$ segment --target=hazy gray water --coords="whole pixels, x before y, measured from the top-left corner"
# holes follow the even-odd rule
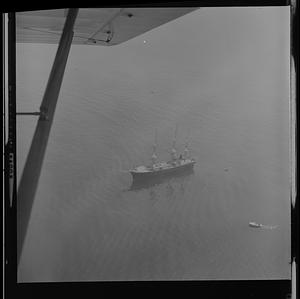
[[[290,232],[289,171],[288,50],[280,48],[277,53],[282,60],[263,51],[279,44],[284,34],[262,46],[253,55],[252,40],[241,47],[247,54],[232,54],[231,58],[213,71],[208,67],[197,72],[202,63],[210,63],[200,60],[186,60],[177,69],[174,61],[183,55],[180,48],[168,62],[162,49],[157,62],[149,63],[156,50],[155,46],[143,57],[143,38],[148,38],[147,43],[155,42],[157,31],[114,48],[72,47],[44,163],[19,271],[19,281],[122,280],[241,279],[290,278]],[[125,171],[135,165],[147,163],[150,158],[155,129],[158,128],[158,154],[160,159],[167,159],[175,128],[178,123],[178,148],[183,149],[185,140],[189,132],[192,154],[197,157],[194,174],[183,178],[177,178],[147,189],[128,191],[132,178]],[[18,109],[23,112],[38,109],[56,47],[48,45],[18,45]],[[36,122],[34,117],[19,117],[18,122],[18,167],[20,176]],[[249,221],[279,226],[272,230],[259,230],[248,227]],[[190,28],[180,20],[173,30],[178,34],[178,28]],[[188,51],[197,54],[194,44]],[[173,27],[167,27],[169,36]],[[170,46],[171,38],[165,47]],[[235,66],[237,59],[241,64]],[[244,64],[251,58],[250,64]],[[195,22],[197,15],[190,22]]]

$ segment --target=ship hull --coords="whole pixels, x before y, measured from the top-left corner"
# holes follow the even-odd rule
[[[134,181],[143,180],[143,181],[148,179],[161,178],[169,177],[174,175],[183,173],[191,171],[194,167],[195,161],[192,162],[187,164],[181,165],[176,166],[171,168],[165,169],[154,170],[149,172],[140,172],[130,171]]]
[[[184,179],[194,174],[194,170],[193,167],[189,167],[177,172],[171,173],[173,174],[164,175],[142,178],[141,177],[133,179],[130,187],[129,190],[132,191],[143,189],[147,189],[157,185],[159,185],[163,184],[167,182],[176,182],[176,181]]]

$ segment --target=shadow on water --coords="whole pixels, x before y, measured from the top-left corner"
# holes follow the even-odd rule
[[[134,179],[130,187],[127,191],[137,191],[145,189],[149,189],[155,186],[165,184],[163,183],[168,183],[168,186],[170,186],[169,183],[174,181],[179,183],[184,181],[184,179],[194,174],[194,169],[187,169],[175,174],[162,174],[156,177],[150,178],[145,179],[145,178],[138,179]]]

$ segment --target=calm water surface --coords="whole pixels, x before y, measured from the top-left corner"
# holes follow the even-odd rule
[[[84,49],[79,46],[72,48],[50,137],[19,271],[19,281],[143,280],[214,279],[273,279],[290,277],[289,259],[290,255],[289,147],[288,82],[277,88],[279,80],[270,77],[259,59],[251,62],[251,70],[257,68],[258,77],[251,75],[251,82],[246,71],[228,85],[224,83],[221,70],[215,78],[205,78],[205,70],[198,74],[193,62],[179,73],[149,65],[149,72],[145,71],[144,65],[138,66],[140,40],[134,39],[131,46],[125,44],[114,50],[103,48]],[[158,128],[158,157],[163,160],[168,159],[176,124],[178,124],[177,147],[182,151],[188,134],[192,155],[198,159],[193,174],[174,178],[157,185],[130,191],[131,177],[126,171],[134,166],[149,162],[155,129]],[[55,51],[55,45],[18,45],[18,111],[29,111],[38,109]],[[21,173],[36,123],[36,117],[18,117],[18,178]],[[278,226],[272,230],[259,230],[248,227],[249,221]],[[261,77],[268,79],[262,86]],[[282,71],[288,75],[288,67]],[[233,70],[228,76],[236,76]]]

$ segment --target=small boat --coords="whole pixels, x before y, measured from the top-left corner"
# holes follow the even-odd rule
[[[147,166],[144,165],[138,166],[134,168],[129,171],[134,179],[132,180],[137,180],[152,179],[158,177],[168,176],[186,171],[187,170],[191,170],[196,162],[196,160],[189,155],[188,143],[186,143],[183,153],[178,156],[175,144],[176,142],[177,126],[176,128],[175,137],[173,142],[173,146],[171,152],[171,160],[166,162],[162,161],[161,163],[157,161],[156,149],[157,145],[156,138],[155,134],[155,143],[153,147],[153,153],[151,158],[152,164]]]
[[[259,224],[255,222],[249,222],[249,226],[251,227],[260,228],[264,225],[260,224]]]

